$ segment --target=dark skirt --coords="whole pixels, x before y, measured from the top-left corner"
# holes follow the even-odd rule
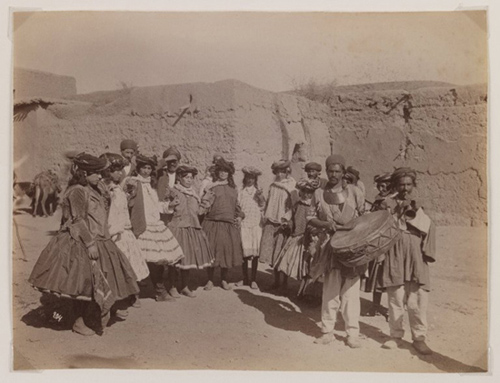
[[[86,247],[79,241],[72,238],[68,232],[61,232],[51,239],[49,243],[42,252],[33,269],[28,281],[38,290],[69,298],[85,300],[90,300],[94,299],[91,264]],[[117,301],[139,292],[139,288],[136,282],[136,276],[128,260],[111,239],[96,241],[99,257],[97,264],[101,269]]]
[[[207,236],[203,230],[191,227],[183,228],[171,227],[170,230],[181,246],[184,256],[176,266],[180,269],[201,269],[212,266],[214,262],[214,259]]]
[[[261,241],[259,258],[260,262],[269,264],[272,268],[275,266],[279,255],[284,246],[288,236],[279,224],[275,224],[271,222],[267,221],[263,229],[262,239]]]
[[[240,230],[233,224],[228,222],[207,220],[203,221],[202,227],[207,236],[211,251],[215,258],[213,266],[218,266],[222,268],[230,268],[238,266],[241,266],[243,259],[243,251]]]

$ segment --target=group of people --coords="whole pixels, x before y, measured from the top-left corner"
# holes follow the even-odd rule
[[[366,278],[367,291],[374,292],[374,309],[379,308],[382,290],[388,293],[390,339],[382,347],[393,348],[401,346],[404,333],[403,318],[406,306],[408,311],[414,348],[424,355],[432,352],[425,342],[427,327],[426,315],[429,286],[428,264],[435,260],[434,227],[412,195],[417,173],[407,167],[374,177],[379,193],[370,210],[389,210],[397,221],[402,234],[401,238],[388,252],[369,264],[358,267],[346,267],[339,260],[329,244],[336,232],[366,212],[365,191],[357,170],[347,166],[342,155],[330,155],[325,162],[326,178],[321,178],[322,166],[314,162],[307,163],[304,169],[307,176],[298,180],[292,179],[290,160],[278,160],[270,167],[274,177],[266,197],[257,183],[262,171],[252,166],[243,167],[243,184],[239,191],[234,182],[235,165],[216,153],[199,190],[195,189],[196,168],[181,163],[182,155],[175,146],[166,149],[160,160],[139,153],[137,143],[128,139],[121,142],[120,153],[105,153],[97,157],[82,152],[72,158],[71,179],[63,196],[61,228],[42,252],[28,281],[40,291],[71,299],[74,303],[75,320],[72,331],[84,335],[102,334],[112,315],[122,320],[127,317],[129,307],[140,307],[139,286],[149,279],[155,288],[155,300],[161,302],[196,296],[189,286],[189,270],[207,270],[206,290],[213,290],[215,269],[220,269],[221,288],[231,291],[228,275],[230,269],[241,266],[242,278],[236,285],[258,289],[257,270],[259,261],[270,266],[275,274],[272,289],[286,288],[289,277],[301,281],[298,295],[303,296],[308,286],[317,281],[323,282],[321,317],[323,335],[314,342],[327,345],[336,339],[333,332],[339,310],[343,317],[347,334],[346,343],[351,348],[359,348],[360,280]],[[413,225],[412,221],[418,215],[426,224]]]

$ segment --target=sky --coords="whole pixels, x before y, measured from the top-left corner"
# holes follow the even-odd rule
[[[78,93],[116,89],[123,83],[133,86],[143,86],[195,82],[211,82],[228,79],[236,79],[257,87],[273,91],[282,91],[310,81],[347,85],[374,82],[419,80],[442,81],[459,85],[487,82],[487,59],[486,18],[483,12],[391,13],[210,13],[118,12],[46,12],[14,13],[14,66],[76,77]]]

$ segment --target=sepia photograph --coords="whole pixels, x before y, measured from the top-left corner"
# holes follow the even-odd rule
[[[12,44],[12,188],[11,231],[13,370],[91,369],[437,373],[486,374],[491,373],[488,247],[488,126],[489,90],[488,13],[487,9],[425,12],[180,12],[12,10],[10,17]]]

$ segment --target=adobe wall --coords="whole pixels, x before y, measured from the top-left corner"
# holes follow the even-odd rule
[[[487,220],[486,199],[487,192],[486,173],[486,87],[442,88],[431,88],[413,91],[410,96],[402,91],[359,92],[350,94],[335,95],[326,102],[318,102],[289,94],[267,92],[233,80],[217,82],[136,88],[69,97],[66,104],[55,104],[28,114],[24,120],[15,122],[15,159],[28,152],[32,160],[17,173],[20,180],[28,180],[43,169],[54,168],[67,180],[67,163],[61,154],[70,149],[78,149],[97,154],[107,151],[118,151],[120,141],[125,138],[136,138],[143,153],[160,155],[168,145],[176,145],[183,154],[183,161],[198,167],[201,178],[214,153],[219,152],[235,163],[237,170],[236,183],[241,184],[241,167],[254,164],[264,172],[259,184],[266,189],[272,180],[270,168],[272,162],[282,157],[290,157],[295,143],[304,142],[308,159],[323,163],[332,149],[344,155],[350,164],[358,168],[367,187],[367,199],[376,195],[372,183],[373,175],[404,165],[415,167],[419,173],[419,194],[431,216],[440,224],[467,225],[483,224]],[[174,125],[183,107],[188,106],[190,94],[193,100],[184,116]],[[408,98],[397,104],[402,96]]]

